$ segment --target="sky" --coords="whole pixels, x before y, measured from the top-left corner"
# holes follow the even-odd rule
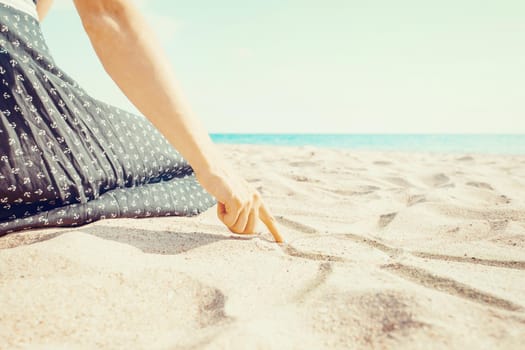
[[[525,133],[525,0],[440,0],[373,0],[365,1],[343,0],[273,0],[257,1],[235,0],[134,0],[159,38],[175,72],[185,100],[210,133]],[[71,0],[57,0],[41,26],[56,63],[95,97],[135,113],[139,113],[107,75],[92,49]]]

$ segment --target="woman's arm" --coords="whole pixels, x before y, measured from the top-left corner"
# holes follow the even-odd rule
[[[153,123],[192,166],[197,173],[207,170],[211,167],[218,156],[207,133],[197,119],[192,117],[188,107],[183,104],[173,71],[155,35],[130,0],[75,0],[75,4],[89,38],[106,71],[135,106],[143,114]]]
[[[258,217],[264,222],[278,241],[282,240],[278,232],[273,218],[263,204],[259,193],[244,180],[234,173],[215,147],[203,125],[192,114],[188,107],[182,101],[173,70],[155,35],[140,13],[130,0],[73,0],[91,42],[106,71],[129,99],[161,132],[192,166],[199,181],[207,191],[218,200],[218,216],[233,233],[253,233]]]

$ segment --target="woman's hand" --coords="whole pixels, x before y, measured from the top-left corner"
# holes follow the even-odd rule
[[[228,227],[231,232],[241,234],[246,234],[253,233],[258,219],[262,221],[270,231],[277,242],[281,243],[283,240],[277,228],[275,220],[266,207],[262,200],[260,193],[247,182],[233,171],[224,165],[217,169],[200,173],[196,172],[196,176],[200,184],[212,195],[218,200],[217,214],[220,220]]]

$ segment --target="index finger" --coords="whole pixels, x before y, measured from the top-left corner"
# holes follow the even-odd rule
[[[275,223],[275,219],[273,217],[268,211],[264,203],[261,203],[261,204],[259,208],[259,216],[261,220],[267,227],[270,231],[274,238],[277,243],[282,243],[283,239],[279,232]]]

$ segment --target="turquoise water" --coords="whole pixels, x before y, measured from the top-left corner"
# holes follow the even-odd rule
[[[210,134],[215,143],[244,144],[261,144],[291,146],[297,146],[310,145],[319,147],[342,148],[365,150],[408,151],[435,152],[470,153],[515,154],[525,155],[525,135],[473,135],[459,134],[451,135],[437,134],[433,135],[425,134]]]

